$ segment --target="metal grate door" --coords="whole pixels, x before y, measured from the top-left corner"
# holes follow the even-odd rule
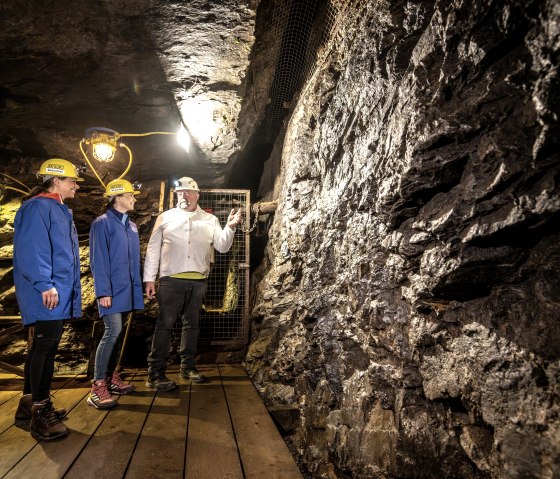
[[[208,278],[208,288],[201,314],[199,341],[215,345],[234,345],[243,346],[247,344],[249,332],[249,262],[250,254],[249,233],[240,225],[236,230],[233,243],[228,253],[222,254],[213,249],[213,258],[210,274]],[[245,224],[249,223],[250,213],[250,190],[202,189],[200,193],[199,204],[202,209],[216,216],[219,220],[221,227],[225,227],[228,216],[232,208],[241,208]],[[180,341],[182,323],[180,317],[174,328],[172,338],[174,343]],[[172,190],[169,198],[173,199],[175,195]]]

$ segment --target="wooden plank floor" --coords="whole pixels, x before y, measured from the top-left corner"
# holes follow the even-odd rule
[[[63,440],[37,442],[27,431],[12,424],[21,393],[22,379],[10,374],[0,374],[0,478],[82,479],[86,478],[107,479],[181,478],[196,479],[303,479],[301,474],[254,387],[241,365],[201,365],[199,369],[210,379],[207,383],[195,384],[179,379],[177,368],[170,368],[167,375],[180,385],[175,391],[156,393],[145,388],[146,371],[125,372],[125,378],[137,386],[134,393],[120,397],[118,407],[109,411],[101,411],[87,405],[86,399],[90,384],[80,378],[57,378],[53,386],[53,401],[56,407],[64,407],[69,411],[65,423],[72,432]]]

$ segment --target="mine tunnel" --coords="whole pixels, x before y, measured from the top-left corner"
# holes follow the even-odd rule
[[[560,204],[559,107],[560,11],[557,0],[386,1],[378,0],[173,0],[71,1],[5,0],[0,6],[0,477],[170,477],[215,478],[498,479],[555,478],[560,476]],[[172,391],[146,391],[148,358],[161,303],[144,296],[145,308],[123,316],[123,330],[113,353],[122,374],[137,390],[119,398],[116,408],[102,412],[86,405],[97,347],[104,330],[90,266],[89,231],[107,202],[106,186],[115,178],[141,183],[130,218],[137,226],[142,266],[159,216],[179,207],[181,177],[194,179],[199,188],[198,206],[226,228],[231,208],[243,213],[227,253],[213,252],[197,345],[197,365],[211,380],[202,385],[179,378],[182,312],[173,327],[167,369],[180,386]],[[80,189],[64,203],[71,209],[78,239],[82,314],[66,320],[55,360],[52,403],[64,405],[69,436],[57,441],[34,440],[27,430],[14,426],[14,413],[22,396],[24,364],[31,344],[29,326],[23,327],[14,281],[14,220],[26,194],[43,180],[35,174],[48,159],[65,159],[80,168]],[[97,138],[112,137],[107,157],[94,153]]]

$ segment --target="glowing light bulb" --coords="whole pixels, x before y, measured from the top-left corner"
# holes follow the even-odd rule
[[[115,148],[112,144],[104,142],[100,142],[93,145],[93,155],[96,160],[103,162],[109,162],[113,160],[115,153]]]

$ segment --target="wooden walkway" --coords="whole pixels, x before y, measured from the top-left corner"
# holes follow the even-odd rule
[[[177,369],[168,371],[168,376],[179,383],[177,390],[157,394],[145,387],[146,371],[137,371],[123,375],[137,387],[134,393],[120,397],[118,407],[109,411],[101,411],[87,405],[86,398],[91,383],[73,378],[57,378],[53,388],[53,401],[56,407],[64,407],[69,411],[65,423],[71,430],[70,436],[62,440],[37,442],[28,432],[13,425],[14,416],[21,394],[22,380],[13,375],[0,374],[0,478],[21,479],[93,478],[102,479],[186,478],[191,479],[302,479],[301,474],[254,387],[241,365],[203,365],[200,369],[210,380],[202,385],[179,380]]]

